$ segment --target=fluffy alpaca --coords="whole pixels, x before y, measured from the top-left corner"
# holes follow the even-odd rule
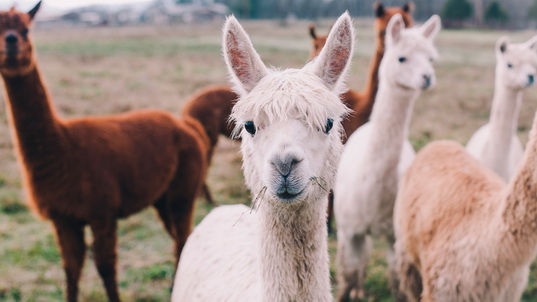
[[[229,117],[231,110],[239,95],[232,91],[231,87],[222,85],[223,86],[211,86],[207,87],[192,97],[190,99],[183,108],[182,112],[182,116],[192,117],[200,122],[208,136],[210,144],[207,146],[208,152],[208,164],[210,165],[215,148],[220,134],[230,138],[235,125],[229,121]],[[208,185],[205,181],[202,189],[202,193],[208,203],[215,205],[215,202],[210,192]]]
[[[347,110],[338,97],[343,89],[342,81],[350,63],[354,33],[350,16],[346,13],[337,20],[328,38],[326,46],[318,57],[302,69],[268,70],[255,51],[248,36],[234,17],[228,18],[224,27],[224,56],[240,97],[233,109],[232,117],[242,138],[241,148],[246,183],[252,193],[257,194],[252,211],[243,205],[223,206],[212,211],[195,230],[187,242],[178,269],[171,301],[331,301],[325,213],[328,191],[334,180],[336,164],[342,149],[340,120]]]
[[[370,63],[369,71],[367,81],[364,89],[361,93],[351,89],[341,95],[341,99],[348,108],[352,110],[350,114],[342,122],[342,124],[345,134],[342,138],[344,145],[354,131],[368,121],[373,107],[378,88],[378,82],[379,78],[378,74],[380,63],[384,55],[385,43],[385,34],[387,25],[390,19],[396,14],[400,14],[403,18],[406,27],[411,27],[414,22],[411,14],[414,9],[414,2],[409,2],[401,7],[385,7],[379,2],[375,2],[373,8],[375,13],[376,51]],[[320,36],[315,33],[315,27],[312,23],[309,28],[313,44],[313,48],[310,56],[310,60],[317,56],[324,46],[326,42],[326,36]],[[330,233],[333,218],[333,194],[330,194],[329,200],[327,224]]]
[[[343,141],[344,145],[353,132],[369,120],[375,100],[378,89],[379,79],[379,66],[384,54],[385,46],[385,34],[387,25],[389,21],[394,15],[399,14],[402,16],[406,27],[411,27],[414,23],[412,16],[412,12],[414,8],[413,2],[409,2],[401,7],[384,7],[380,2],[376,2],[373,7],[375,14],[376,50],[370,62],[368,76],[364,90],[360,92],[350,89],[341,96],[342,99],[346,106],[352,110],[348,117],[342,121],[345,134]],[[316,34],[314,25],[310,25],[309,29],[313,44],[313,48],[310,55],[310,60],[317,56],[326,42],[326,36],[320,36]]]
[[[441,27],[439,16],[432,16],[422,27],[406,29],[402,17],[396,14],[389,22],[386,33],[386,51],[380,67],[380,84],[375,107],[369,122],[357,130],[349,139],[346,145],[339,164],[334,191],[335,195],[334,207],[337,226],[338,248],[336,262],[338,275],[338,301],[347,301],[351,294],[362,296],[368,253],[368,245],[369,235],[385,234],[393,243],[392,215],[399,177],[414,158],[414,151],[407,138],[409,124],[414,103],[421,90],[430,88],[435,83],[435,75],[431,61],[438,55],[432,41]]]
[[[524,89],[534,84],[537,61],[537,35],[527,42],[518,44],[510,44],[508,37],[501,37],[496,44],[496,56],[497,60],[496,71],[495,90],[489,123],[483,126],[472,136],[467,145],[467,151],[506,180],[508,180],[514,175],[523,155],[523,147],[517,135],[517,125]]]
[[[465,151],[458,143],[442,141],[431,143],[419,153],[402,180],[394,211],[394,226],[397,240],[395,244],[397,269],[401,280],[401,290],[406,293],[410,301],[477,301],[506,302],[519,301],[527,283],[530,265],[537,253],[537,175],[535,171],[537,155],[537,115],[534,120],[529,142],[519,168],[508,185],[494,172],[481,164]]]
[[[155,111],[144,111],[107,117],[64,120],[58,117],[51,104],[51,100],[39,73],[28,30],[41,1],[28,14],[13,10],[0,12],[0,72],[5,84],[10,121],[31,207],[42,217],[52,222],[60,249],[67,280],[67,301],[77,301],[78,285],[85,256],[84,226],[89,225],[93,233],[93,249],[95,262],[110,301],[120,301],[118,292],[116,271],[117,219],[126,217],[150,205],[154,206],[168,231],[175,241],[175,253],[177,261],[191,229],[193,205],[204,178],[206,167],[206,142],[201,141],[204,131],[197,121],[190,119],[179,121],[168,113]]]

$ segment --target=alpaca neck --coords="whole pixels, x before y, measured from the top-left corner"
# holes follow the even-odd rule
[[[517,257],[508,257],[530,261],[534,257],[537,244],[537,143],[537,119],[535,119],[530,134],[530,138],[522,161],[516,174],[507,189],[507,194],[505,200],[505,205],[502,209],[502,221],[507,225],[506,236],[513,242],[504,243],[505,247],[512,250],[504,255],[509,255],[513,253],[513,249],[518,251]]]
[[[318,200],[307,200],[298,205],[283,205],[271,200],[262,200],[259,209],[261,218],[260,222],[261,260],[264,301],[332,301],[329,276],[329,263],[327,241],[326,219],[327,195],[322,193]]]
[[[490,127],[490,139],[487,145],[485,153],[489,163],[504,163],[506,158],[508,158],[511,147],[512,140],[516,135],[519,114],[522,101],[522,90],[514,90],[507,87],[498,79],[496,80],[495,91],[492,106],[491,115],[489,123]],[[498,169],[493,169],[498,172]]]
[[[412,90],[401,88],[396,85],[391,85],[385,81],[381,81],[376,99],[375,106],[372,113],[370,122],[371,128],[370,139],[367,147],[369,150],[368,154],[372,157],[366,160],[372,160],[381,166],[377,171],[383,171],[377,177],[384,177],[384,172],[388,172],[397,168],[399,161],[403,144],[408,135],[408,130],[414,103],[419,94],[419,90]]]
[[[24,75],[11,77],[3,76],[8,100],[8,108],[11,113],[11,122],[15,131],[17,144],[25,164],[30,166],[48,160],[42,156],[50,153],[51,149],[55,149],[59,147],[58,140],[58,133],[59,123],[50,104],[47,91],[42,81],[36,66],[28,73]]]

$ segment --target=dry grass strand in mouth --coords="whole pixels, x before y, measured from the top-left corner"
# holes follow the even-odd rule
[[[253,211],[257,212],[259,208],[260,204],[259,200],[260,201],[264,195],[267,189],[267,188],[265,185],[256,196],[253,201],[251,205],[250,212],[251,215]],[[247,210],[243,212],[242,212],[238,219],[237,219],[233,225],[234,226],[237,224],[243,215],[243,214],[247,212]]]
[[[327,192],[329,192],[328,188],[327,190],[326,187],[327,183],[326,182],[322,177],[315,177],[315,176],[310,178],[310,181],[316,185],[317,185],[323,190]]]

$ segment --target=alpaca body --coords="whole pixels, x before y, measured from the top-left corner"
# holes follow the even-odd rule
[[[326,275],[328,267],[327,241],[315,233],[326,233],[323,212],[319,212],[320,204],[313,204],[307,209],[301,209],[299,215],[279,217],[283,220],[277,221],[263,219],[267,213],[261,213],[265,207],[260,206],[259,212],[253,211],[248,207],[241,205],[223,206],[213,210],[196,228],[189,238],[182,255],[186,259],[198,258],[206,260],[200,262],[179,262],[177,281],[178,291],[174,290],[172,301],[188,301],[193,300],[201,302],[218,301],[331,301],[330,285],[326,278],[318,279],[317,275]],[[277,275],[286,282],[274,280],[271,284],[263,274],[263,264],[278,258],[277,267],[270,268],[275,271],[269,275]],[[309,217],[308,221],[316,221],[316,224],[301,225],[291,222],[291,220],[301,221],[301,216],[313,214],[318,217]],[[270,246],[269,240],[291,243],[293,244]],[[309,248],[305,249],[298,242],[308,243]],[[269,236],[263,234],[273,227]],[[219,262],[219,269],[215,270],[213,266]],[[218,284],[221,288],[211,288]],[[251,250],[261,251],[255,254]],[[227,291],[230,287],[234,291]],[[312,233],[312,228],[317,231]],[[311,234],[311,237],[303,234]]]
[[[193,96],[185,105],[182,110],[181,115],[191,117],[199,121],[203,127],[209,139],[208,151],[207,153],[209,166],[211,163],[213,154],[220,134],[232,139],[232,130],[236,127],[233,123],[229,121],[229,117],[232,107],[239,96],[231,90],[231,87],[223,85],[218,86],[210,86],[205,88],[201,91]],[[211,204],[215,204],[206,181],[202,187],[202,192],[207,202]]]
[[[369,122],[353,133],[347,142],[339,164],[334,191],[334,207],[338,233],[338,250],[336,261],[338,272],[338,301],[348,301],[351,295],[363,295],[363,286],[369,250],[369,235],[387,235],[391,256],[393,239],[393,206],[396,196],[399,179],[415,156],[414,150],[407,138],[409,125],[415,100],[419,95],[421,89],[429,88],[434,82],[434,72],[429,60],[437,55],[431,40],[441,27],[438,17],[431,18],[421,29],[404,29],[404,23],[400,15],[395,15],[388,25],[387,37],[390,41],[380,68],[380,83],[375,106]],[[397,280],[392,280],[395,288]],[[417,66],[408,65],[414,62]],[[400,59],[403,54],[405,59]]]
[[[204,257],[206,261],[180,261],[178,269],[179,274],[175,281],[172,301],[185,301],[192,299],[199,302],[222,301],[261,301],[261,264],[258,255],[248,252],[258,247],[260,236],[258,229],[258,213],[251,212],[249,208],[243,205],[229,205],[216,208],[210,212],[196,228],[189,238],[182,255],[185,259],[200,258]],[[215,271],[211,268],[217,264],[223,266],[221,270]],[[191,247],[193,242],[197,242],[199,246]],[[234,288],[232,292],[227,291],[228,288]],[[222,288],[209,288],[214,285]],[[202,279],[205,282],[197,282]]]
[[[469,141],[466,148],[470,154],[497,173],[504,179],[508,180],[514,175],[523,155],[523,147],[517,136],[517,125],[523,97],[523,90],[534,84],[535,68],[535,50],[531,48],[535,41],[531,40],[525,43],[517,44],[510,44],[505,36],[498,40],[496,47],[496,56],[497,60],[496,71],[495,90],[489,123],[480,128]]]
[[[363,91],[358,91],[351,89],[341,95],[342,102],[352,111],[342,122],[345,135],[341,138],[344,145],[348,140],[354,131],[369,121],[377,93],[379,84],[379,67],[385,51],[385,33],[389,20],[396,14],[401,14],[406,27],[411,27],[414,22],[412,15],[414,8],[413,2],[409,2],[401,7],[384,7],[380,2],[375,2],[373,7],[375,14],[375,33],[376,48],[370,62],[368,76]],[[317,56],[325,45],[327,36],[326,35],[320,36],[315,33],[315,27],[312,23],[309,28],[313,43],[313,47],[309,59],[311,60]],[[332,219],[334,210],[334,196],[332,193],[329,197],[328,215],[327,220],[329,232],[331,232]]]
[[[354,33],[350,16],[346,13],[338,19],[324,49],[318,58],[301,69],[268,70],[255,51],[247,34],[234,17],[228,18],[224,27],[224,57],[240,97],[233,109],[231,117],[236,123],[236,132],[241,138],[241,149],[246,184],[255,197],[251,210],[243,206],[226,206],[213,210],[193,233],[187,242],[177,272],[171,301],[331,301],[326,222],[327,189],[333,186],[336,166],[342,149],[341,138],[341,118],[347,112],[339,97],[343,88],[342,81],[350,63]]]
[[[96,267],[102,279],[110,301],[120,301],[117,285],[116,261],[117,257],[117,218],[123,218],[151,205],[155,207],[167,230],[174,240],[176,262],[191,230],[194,203],[206,172],[206,164],[208,139],[200,124],[192,118],[178,120],[168,113],[156,111],[143,111],[112,116],[64,120],[57,117],[39,72],[27,33],[32,19],[39,8],[40,2],[27,14],[17,12],[13,9],[8,12],[0,12],[1,29],[8,30],[4,40],[0,40],[0,48],[9,50],[0,52],[0,70],[5,86],[11,127],[31,207],[36,213],[52,222],[60,249],[67,281],[67,301],[76,301],[78,296],[78,285],[85,257],[86,245],[84,237],[84,227],[89,225],[93,234],[93,251]]]
[[[524,205],[525,201],[514,202],[516,213],[507,213],[509,205],[505,202],[514,184],[507,187],[504,181],[491,170],[482,166],[457,143],[441,141],[431,143],[420,152],[404,177],[395,207],[394,219],[397,241],[395,245],[398,271],[401,278],[401,285],[411,301],[424,301],[519,301],[527,282],[529,266],[537,251],[533,234],[527,239],[528,231],[521,229],[526,211],[535,212]],[[518,225],[510,225],[506,216],[517,215]],[[532,187],[536,184],[525,179],[525,185]]]
[[[392,227],[393,205],[396,197],[398,181],[415,156],[415,152],[408,139],[400,139],[406,136],[402,133],[389,133],[388,129],[396,129],[404,132],[404,125],[384,125],[375,128],[374,121],[370,121],[355,131],[348,141],[342,154],[336,181],[335,190],[337,194],[335,206],[335,211],[338,223],[338,236],[342,231],[345,236],[352,236],[360,234],[391,235]],[[387,154],[386,147],[395,149],[386,159],[381,154]],[[363,170],[362,166],[368,166],[369,170]],[[365,202],[356,202],[361,199]],[[356,184],[360,184],[358,189]],[[374,171],[379,173],[370,173]]]

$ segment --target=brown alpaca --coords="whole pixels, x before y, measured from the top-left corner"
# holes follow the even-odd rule
[[[51,220],[61,252],[67,281],[67,301],[77,301],[78,285],[85,256],[84,226],[89,225],[93,233],[93,248],[95,264],[103,281],[109,301],[120,301],[117,286],[116,266],[117,250],[117,219],[129,216],[151,205],[155,207],[167,230],[174,240],[176,261],[191,230],[194,201],[201,187],[206,171],[206,137],[200,124],[193,119],[178,120],[168,113],[156,111],[142,111],[114,116],[65,120],[58,117],[51,104],[51,100],[39,73],[28,30],[41,2],[28,13],[23,13],[13,10],[0,12],[0,72],[5,84],[10,119],[31,207],[42,217]]]
[[[446,141],[433,142],[420,151],[405,175],[400,186],[394,212],[394,225],[396,233],[396,259],[401,288],[407,295],[410,301],[438,302],[457,301],[475,301],[510,302],[519,301],[528,280],[530,266],[536,255],[537,243],[537,114],[534,119],[524,157],[511,181],[507,184],[492,170],[478,162],[460,144]]]
[[[378,75],[380,63],[383,57],[385,44],[384,38],[387,25],[392,16],[396,14],[401,14],[406,27],[411,27],[414,22],[411,14],[414,8],[413,2],[409,2],[401,7],[384,7],[381,3],[376,2],[373,7],[375,14],[376,50],[374,55],[370,63],[369,74],[364,90],[360,92],[351,89],[341,96],[343,101],[353,111],[342,123],[345,133],[343,140],[344,145],[349,136],[359,127],[366,123],[369,119],[371,113],[378,88]],[[323,47],[326,41],[326,36],[320,36],[316,35],[314,25],[310,25],[309,29],[313,42],[313,48],[310,55],[310,60],[317,56]]]
[[[222,85],[220,86],[211,86],[207,87],[192,97],[183,108],[182,115],[194,118],[202,124],[209,139],[208,152],[208,164],[210,165],[214,150],[220,134],[230,138],[233,130],[235,126],[233,122],[228,121],[231,110],[238,96],[229,86]],[[214,199],[213,199],[208,186],[204,181],[202,192],[208,203],[215,205]]]

